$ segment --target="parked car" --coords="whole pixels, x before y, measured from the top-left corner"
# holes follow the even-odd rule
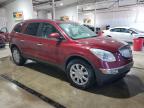
[[[143,37],[144,39],[144,32],[138,30],[134,28],[126,27],[114,27],[116,28],[111,28],[108,30],[104,30],[103,32],[104,34],[102,35],[106,36],[111,37],[115,39],[127,42],[133,42],[134,37],[135,38],[139,38]]]
[[[0,48],[4,48],[5,46],[5,36],[4,36],[0,34]]]
[[[86,26],[87,27],[93,31],[95,31],[95,30],[94,26],[84,24],[84,26]]]
[[[95,27],[93,26],[84,24],[84,26],[88,27],[88,28],[94,32],[95,31]],[[101,30],[100,28],[96,28],[96,34],[100,34],[98,33],[102,31]]]
[[[44,20],[28,20],[23,22],[16,25],[10,35],[11,38],[10,43],[10,48],[12,53],[12,57],[15,64],[20,65],[24,65],[27,59],[30,59],[54,65],[62,69],[66,72],[67,76],[71,83],[73,85],[79,88],[85,89],[91,87],[96,81],[100,86],[105,82],[122,78],[129,72],[133,65],[133,61],[132,52],[130,46],[128,45],[110,38],[102,37],[97,37],[96,33],[95,33],[86,27],[78,24],[79,23],[67,22],[58,21]]]
[[[9,34],[9,33],[6,27],[4,27],[0,29],[0,34],[4,35],[5,37],[5,41],[8,42],[9,42],[10,39]]]

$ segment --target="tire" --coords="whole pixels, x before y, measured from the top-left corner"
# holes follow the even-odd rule
[[[95,77],[94,71],[91,65],[85,61],[80,59],[77,59],[70,61],[67,66],[66,70],[68,78],[71,84],[76,87],[82,89],[86,89],[91,87],[96,82]],[[80,71],[77,71],[78,70]]]
[[[21,66],[25,64],[26,60],[21,54],[18,48],[17,47],[13,47],[11,51],[12,51],[12,58],[15,64],[19,66]]]

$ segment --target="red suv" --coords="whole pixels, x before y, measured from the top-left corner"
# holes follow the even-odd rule
[[[73,22],[52,21],[50,20],[28,20],[23,22],[16,25],[10,35],[11,39],[10,42],[10,46],[14,62],[18,65],[23,65],[27,59],[30,59],[51,64],[55,65],[59,67],[65,71],[71,84],[79,88],[85,89],[91,86],[96,82],[100,85],[105,82],[122,78],[129,72],[133,65],[133,60],[132,53],[131,49],[129,45],[122,42],[117,41],[110,38],[102,37],[98,37],[96,34],[86,27]]]
[[[0,35],[3,35],[4,37],[5,42],[9,42],[10,39],[9,34],[9,33],[6,27],[4,27],[0,29]]]

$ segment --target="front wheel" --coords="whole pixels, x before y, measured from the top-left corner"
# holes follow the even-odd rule
[[[85,61],[80,59],[75,59],[77,60],[73,60],[70,62],[69,63],[67,66],[67,75],[72,85],[73,85],[77,87],[82,89],[86,89],[93,85],[95,82],[95,75],[93,69],[90,64]]]
[[[14,47],[13,49],[12,47],[12,57],[15,64],[20,66],[24,64],[26,61],[26,60],[21,54],[18,48]]]

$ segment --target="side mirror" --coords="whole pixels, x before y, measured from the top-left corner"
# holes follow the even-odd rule
[[[48,38],[53,38],[57,39],[61,37],[60,36],[58,33],[50,33],[52,34],[48,35]]]
[[[60,35],[59,33],[50,33],[52,34],[48,35],[48,38],[57,39],[59,41],[61,41],[63,39]]]

